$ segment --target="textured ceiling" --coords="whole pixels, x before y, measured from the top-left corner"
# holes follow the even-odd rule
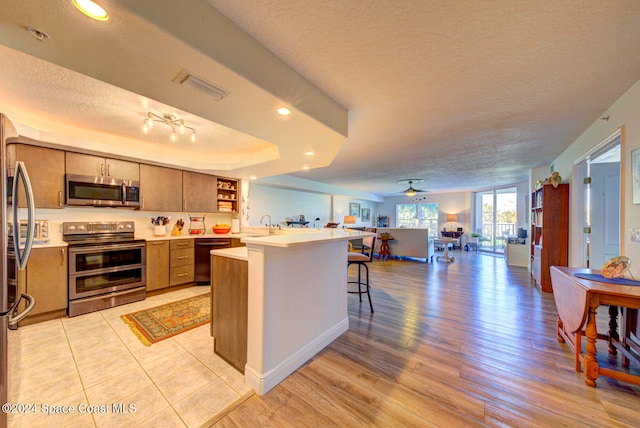
[[[36,130],[30,137],[53,143],[118,154],[198,170],[245,178],[253,175],[260,177],[300,170],[304,164],[314,167],[328,165],[344,142],[347,128],[347,111],[325,95],[208,4],[202,1],[106,0],[102,2],[110,15],[108,22],[96,22],[77,11],[71,1],[52,2],[45,0],[5,0],[0,3],[0,108],[13,121]],[[142,130],[142,122],[149,111],[157,114],[174,113],[197,131],[197,143],[192,144],[188,135],[171,144],[169,127],[160,123],[146,136]],[[231,92],[218,102],[199,91],[175,83],[174,78],[184,69]],[[43,41],[35,40],[26,29],[27,25],[48,34],[50,38]],[[293,114],[287,117],[276,115],[276,108],[283,105],[292,106]],[[308,158],[304,152],[315,148],[315,156]]]
[[[217,0],[176,2],[152,0],[102,0],[113,17],[107,25],[94,25],[72,11],[71,1],[3,0],[0,7],[0,110],[41,131],[43,136],[63,135],[67,143],[116,152],[161,162],[244,177],[290,173],[303,178],[371,193],[390,194],[405,189],[396,180],[420,178],[420,188],[436,192],[480,189],[526,181],[530,168],[548,165],[640,77],[640,2],[636,0],[573,1],[539,0],[530,2],[498,0],[441,1],[267,0]],[[141,120],[149,109],[175,112],[198,129],[198,145],[170,145],[159,135],[141,136]],[[233,92],[216,105],[181,90],[170,80],[184,67]],[[51,33],[51,40],[37,43],[23,30],[26,24]],[[271,113],[282,100],[294,108],[294,116],[284,120]],[[219,18],[220,12],[269,50],[262,49]],[[348,133],[342,121],[343,108],[348,110]],[[309,147],[317,153],[312,159],[302,155]],[[309,171],[300,171],[303,164],[311,166]]]
[[[384,193],[401,190],[396,180],[412,177],[425,179],[420,188],[436,191],[478,189],[526,180],[529,168],[548,165],[640,77],[640,1],[483,1],[392,1],[370,2],[335,0],[313,1],[285,0],[207,0],[215,7],[291,66],[349,110],[349,137],[331,166],[296,175],[314,180],[356,188],[364,191]]]

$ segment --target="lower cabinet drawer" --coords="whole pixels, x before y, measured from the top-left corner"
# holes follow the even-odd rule
[[[174,250],[172,249],[170,253],[170,265],[172,268],[178,266],[193,265],[195,260],[194,251],[194,247],[190,248],[180,249]]]
[[[193,264],[188,266],[171,267],[170,272],[170,286],[191,282],[193,282],[195,278],[194,275],[194,268]]]

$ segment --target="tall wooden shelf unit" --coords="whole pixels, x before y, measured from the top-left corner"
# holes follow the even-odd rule
[[[531,216],[531,272],[534,279],[544,292],[553,292],[551,281],[550,272],[550,266],[568,266],[569,196],[569,184],[560,184],[555,188],[547,183],[532,193],[531,205],[532,209]]]

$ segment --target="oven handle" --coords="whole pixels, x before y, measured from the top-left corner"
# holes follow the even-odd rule
[[[92,253],[107,250],[135,249],[137,248],[144,249],[145,247],[145,243],[139,243],[127,244],[120,243],[116,244],[109,244],[93,246],[87,246],[77,247],[69,246],[69,252],[74,254],[81,253]]]
[[[80,271],[76,271],[73,265],[70,266],[69,271],[68,278],[79,278],[86,277],[108,273],[123,272],[136,270],[140,269],[144,270],[147,263],[139,263],[137,264],[132,264],[103,268],[86,270]]]

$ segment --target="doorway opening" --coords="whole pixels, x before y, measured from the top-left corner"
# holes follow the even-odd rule
[[[475,225],[479,226],[474,232],[480,234],[480,238],[478,244],[478,250],[488,252],[503,254],[507,240],[507,236],[512,236],[516,235],[517,212],[516,210],[517,202],[517,188],[513,187],[496,189],[476,193],[476,212]]]
[[[583,266],[598,270],[605,261],[620,254],[620,173],[621,131],[619,130],[576,162],[574,171],[576,187],[576,219],[581,220],[580,224],[573,228],[574,236],[581,238],[575,240],[577,246],[573,253],[572,262],[574,266]],[[583,189],[579,190],[582,182]]]

